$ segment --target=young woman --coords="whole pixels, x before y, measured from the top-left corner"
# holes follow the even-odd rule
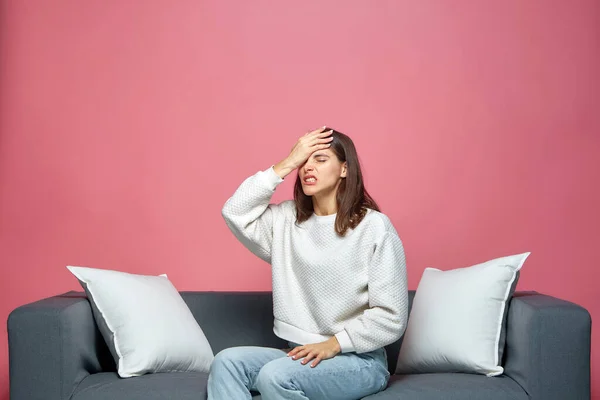
[[[323,127],[302,136],[284,160],[247,178],[223,206],[222,214],[230,230],[249,250],[272,266],[272,284],[275,334],[289,343],[290,350],[250,346],[228,348],[218,353],[212,363],[208,381],[208,400],[231,400],[252,399],[251,391],[260,392],[263,400],[299,399],[358,399],[382,390],[387,386],[389,375],[385,346],[399,339],[406,328],[408,299],[405,258],[403,245],[392,223],[365,190],[356,149],[351,139],[340,132]],[[294,169],[298,169],[294,190],[294,199],[275,204],[269,203],[276,188]]]

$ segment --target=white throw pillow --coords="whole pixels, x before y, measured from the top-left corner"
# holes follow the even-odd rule
[[[494,376],[503,374],[502,359],[506,334],[506,319],[507,305],[514,292],[519,276],[519,271],[530,252],[499,258],[469,267],[443,271],[433,268],[426,268],[423,274],[416,291],[405,334],[401,346],[396,371],[400,374],[457,372],[476,373]]]
[[[214,356],[212,349],[202,330],[176,288],[172,284],[166,275],[154,276],[140,275],[110,270],[71,266],[66,266],[80,282],[87,294],[98,327],[116,362],[119,376],[123,378],[158,372],[193,371],[208,372]]]

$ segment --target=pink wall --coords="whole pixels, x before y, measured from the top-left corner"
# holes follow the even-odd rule
[[[304,131],[327,123],[355,138],[369,190],[395,224],[406,246],[410,288],[415,289],[425,266],[453,268],[524,251],[533,252],[522,272],[519,290],[536,290],[582,304],[600,318],[598,243],[600,150],[598,104],[600,60],[600,3],[596,1],[355,1],[286,5],[275,2],[165,1],[1,1],[0,19],[0,318],[3,322],[14,307],[80,287],[64,266],[84,265],[150,274],[167,273],[180,290],[270,290],[270,268],[243,248],[228,231],[220,215],[221,206],[245,177],[282,159]],[[0,333],[0,400],[8,399],[8,361],[5,323]],[[291,178],[276,193],[274,202],[291,197]],[[593,364],[600,364],[599,330],[593,336]],[[600,369],[593,370],[594,394],[600,398]]]

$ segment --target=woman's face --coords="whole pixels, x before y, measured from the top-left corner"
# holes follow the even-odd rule
[[[335,192],[342,178],[346,177],[346,162],[340,162],[331,149],[322,149],[314,152],[300,168],[298,173],[301,180],[303,190],[306,196],[321,195],[328,195]]]

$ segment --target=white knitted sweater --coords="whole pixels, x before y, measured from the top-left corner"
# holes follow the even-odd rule
[[[322,342],[335,335],[340,344],[343,353],[354,351],[358,353],[368,352],[392,343],[401,337],[406,327],[408,300],[406,268],[403,245],[392,223],[386,215],[371,209],[355,229],[349,229],[344,237],[338,237],[334,228],[336,214],[321,216],[314,214],[305,222],[296,225],[296,213],[293,199],[276,204],[270,203],[274,191],[283,180],[271,167],[247,178],[223,206],[222,214],[229,228],[245,247],[272,266],[272,281],[274,324],[274,333],[282,339],[301,344]]]

